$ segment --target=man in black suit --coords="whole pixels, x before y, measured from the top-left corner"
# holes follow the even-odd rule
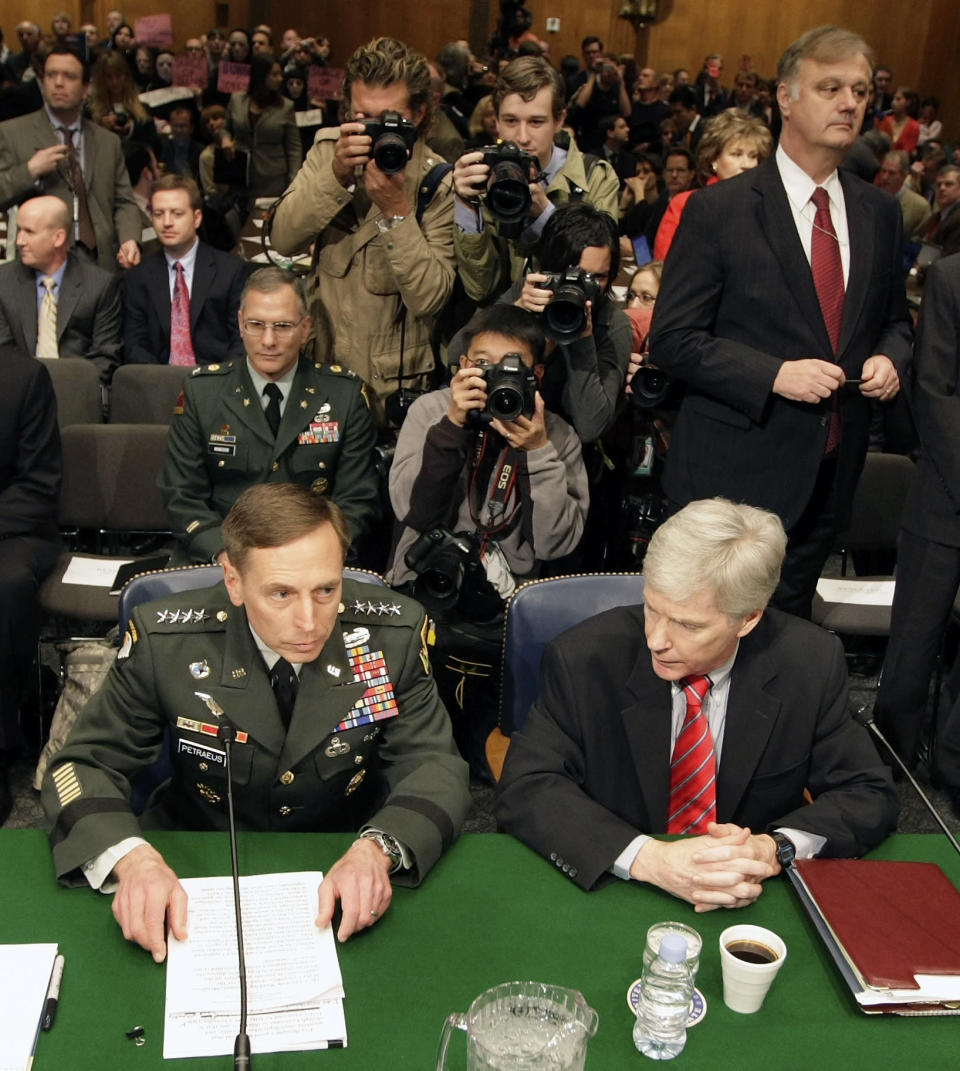
[[[924,727],[930,682],[960,580],[960,399],[956,393],[960,363],[960,253],[937,261],[928,270],[917,338],[910,402],[922,446],[916,474],[902,517],[897,560],[897,574],[890,633],[876,710],[877,723],[906,762],[915,762]],[[933,765],[947,787],[955,810],[960,809],[960,701],[941,703]]]
[[[0,266],[0,342],[15,345],[22,353],[45,358],[86,358],[96,363],[103,381],[108,382],[119,360],[122,346],[121,309],[117,276],[98,267],[68,250],[69,210],[57,196],[42,196],[27,201],[18,211],[17,247],[20,259]]]
[[[692,503],[664,523],[653,536],[645,558],[644,605],[611,610],[570,629],[546,649],[541,669],[541,692],[524,728],[512,736],[494,809],[500,826],[543,854],[578,885],[589,890],[610,875],[652,884],[705,910],[745,906],[760,896],[763,881],[796,857],[861,855],[894,829],[898,808],[896,789],[867,732],[848,715],[843,649],[838,639],[809,623],[764,607],[776,584],[787,538],[778,519],[767,511],[716,499]],[[683,835],[676,841],[657,840],[662,833]]]
[[[630,130],[626,119],[619,115],[609,115],[600,121],[600,130],[604,140],[602,150],[603,156],[610,163],[617,175],[622,193],[627,178],[636,176],[637,163],[636,158],[626,149],[630,136]]]
[[[860,128],[870,82],[869,48],[858,36],[833,26],[809,31],[787,49],[780,61],[778,96],[784,127],[776,156],[750,173],[701,191],[689,201],[668,258],[652,327],[652,354],[656,364],[686,386],[667,461],[664,488],[675,505],[717,494],[774,510],[791,535],[780,586],[773,601],[778,607],[808,618],[815,585],[837,532],[845,522],[866,451],[871,399],[891,401],[912,352],[901,268],[901,219],[898,204],[886,194],[836,169]]]
[[[188,365],[220,363],[245,355],[237,320],[246,272],[244,261],[198,240],[197,230],[202,220],[202,197],[195,181],[176,175],[164,175],[154,183],[150,201],[153,225],[162,248],[125,275],[123,287],[125,363],[168,363]],[[189,330],[185,335],[176,325],[189,323]]]
[[[0,394],[0,826],[8,817],[11,807],[7,770],[20,745],[19,711],[25,682],[32,666],[41,619],[38,597],[39,584],[55,565],[58,552],[57,510],[61,471],[60,445],[55,397],[48,372],[43,365],[8,344],[0,346],[0,377],[4,386]]]

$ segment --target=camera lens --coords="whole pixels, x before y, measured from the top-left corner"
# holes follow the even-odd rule
[[[502,421],[514,421],[523,413],[523,396],[521,391],[513,385],[502,385],[493,390],[488,398],[487,407],[491,416]]]
[[[405,169],[408,159],[408,153],[406,144],[400,135],[392,133],[385,133],[378,138],[373,147],[373,157],[380,170],[385,174],[395,174],[401,172]]]
[[[544,327],[552,339],[563,341],[577,337],[584,332],[587,320],[585,308],[586,296],[581,288],[573,286],[560,286],[553,299],[544,310]]]
[[[666,398],[670,385],[670,381],[666,374],[658,369],[651,367],[640,367],[636,372],[631,382],[632,395],[635,408],[641,409],[653,407],[661,404]]]
[[[511,160],[503,160],[493,166],[487,192],[486,201],[489,210],[498,220],[508,223],[518,222],[525,218],[531,202],[528,178],[519,164]]]

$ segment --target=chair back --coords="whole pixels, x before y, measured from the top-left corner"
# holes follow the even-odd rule
[[[169,424],[185,379],[190,374],[190,370],[181,366],[162,364],[152,365],[132,364],[120,366],[113,375],[110,392],[109,417],[111,423],[150,424]]]
[[[47,369],[50,375],[57,401],[58,424],[61,431],[70,425],[87,423],[98,424],[104,421],[102,391],[99,370],[93,362],[82,358],[44,358],[40,361]]]
[[[63,474],[58,518],[61,528],[69,528],[123,532],[169,532],[169,523],[156,479],[165,458],[168,428],[164,426],[139,425],[77,424],[64,428],[62,438]]]
[[[614,607],[642,603],[644,578],[636,572],[567,576],[529,582],[518,588],[507,603],[503,637],[503,670],[500,713],[500,728],[505,737],[522,727],[539,692],[540,663],[545,646],[563,631],[588,618]]]
[[[902,514],[910,487],[916,471],[916,464],[905,455],[868,452],[854,496],[849,526],[837,537],[836,544],[846,551],[865,549],[896,549]]]

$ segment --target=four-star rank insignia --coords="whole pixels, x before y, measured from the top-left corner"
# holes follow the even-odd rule
[[[400,604],[392,603],[355,600],[353,604],[353,612],[360,614],[383,616],[384,615],[388,616],[393,615],[400,616],[402,612]]]
[[[189,608],[183,609],[179,608],[167,610],[157,610],[157,624],[183,624],[202,623],[206,621],[207,615],[206,610]]]

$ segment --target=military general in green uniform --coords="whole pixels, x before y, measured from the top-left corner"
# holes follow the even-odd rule
[[[239,494],[250,485],[267,482],[294,482],[330,496],[344,512],[354,547],[370,533],[379,515],[378,481],[374,465],[375,428],[358,377],[335,366],[323,366],[299,355],[312,327],[299,279],[279,268],[266,268],[253,273],[243,290],[238,322],[247,354],[246,360],[200,366],[189,377],[172,419],[166,460],[158,480],[173,532],[180,542],[180,561],[211,562],[223,548],[220,524]]]
[[[149,603],[135,609],[117,659],[100,691],[88,703],[44,779],[43,792],[56,873],[62,882],[116,891],[112,910],[127,937],[150,951],[159,963],[165,955],[164,921],[178,939],[186,933],[186,894],[173,871],[142,835],[149,828],[220,830],[227,829],[225,751],[217,730],[226,722],[237,731],[231,750],[237,826],[258,831],[360,831],[357,840],[326,872],[319,894],[318,925],[330,923],[338,898],[341,906],[340,940],[376,921],[390,905],[392,881],[416,886],[458,834],[469,805],[466,766],[455,750],[448,718],[430,673],[425,644],[426,620],[419,605],[382,587],[341,580],[348,537],[342,514],[329,498],[291,484],[261,484],[243,493],[224,520],[224,584]],[[139,820],[130,808],[131,779],[158,758],[166,735],[172,747],[173,777],[154,792]]]

